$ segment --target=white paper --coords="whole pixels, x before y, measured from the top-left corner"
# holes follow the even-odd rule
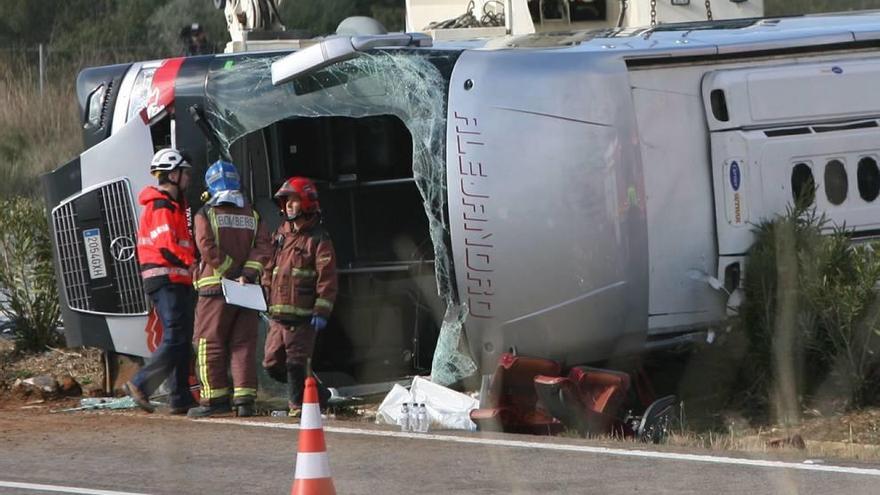
[[[228,304],[237,305],[243,307],[260,311],[266,311],[267,307],[261,286],[256,284],[243,284],[222,277],[221,284],[225,299]]]

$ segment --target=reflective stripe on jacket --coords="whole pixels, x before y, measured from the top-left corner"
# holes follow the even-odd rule
[[[148,186],[141,191],[138,199],[143,208],[138,229],[137,255],[146,291],[165,283],[191,284],[191,277],[189,270],[195,259],[195,248],[187,220],[187,206],[185,201],[178,202],[167,193],[153,186]]]
[[[201,256],[194,284],[200,295],[213,295],[221,293],[220,282],[221,277],[233,279],[242,276],[257,283],[261,278],[265,265],[269,262],[272,252],[271,240],[257,212],[249,205],[240,208],[234,205],[222,203],[216,206],[204,206],[195,216],[194,221],[196,244]]]
[[[333,309],[338,289],[335,252],[329,234],[319,225],[316,218],[297,232],[293,229],[290,222],[284,222],[276,231],[274,236],[275,252],[271,262],[263,276],[263,285],[269,289],[269,315],[276,319],[294,322],[308,321],[313,314],[329,317]]]

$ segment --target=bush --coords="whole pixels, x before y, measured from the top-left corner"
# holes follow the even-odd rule
[[[16,349],[20,351],[39,351],[60,343],[60,335],[56,330],[60,317],[59,301],[56,288],[52,258],[52,253],[46,214],[42,204],[33,199],[20,197],[0,200],[0,288],[7,301],[0,306],[2,314],[15,322]]]
[[[848,236],[841,230],[823,240],[813,258],[803,260],[804,275],[801,279],[803,293],[808,304],[816,335],[810,342],[817,346],[812,354],[819,354],[830,369],[829,383],[847,398],[850,406],[857,407],[865,405],[871,401],[872,384],[870,379],[880,362],[877,352],[880,341],[880,300],[876,286],[880,273],[880,258],[871,244],[852,245]]]
[[[821,387],[833,389],[851,406],[859,406],[870,400],[871,376],[880,362],[876,352],[880,338],[880,303],[875,285],[880,277],[880,258],[870,244],[853,245],[845,228],[838,228],[827,234],[827,220],[812,209],[793,207],[777,218],[761,223],[755,227],[756,240],[750,250],[744,282],[745,300],[740,310],[740,324],[748,340],[748,351],[743,368],[746,398],[761,412],[771,412],[776,422],[797,423],[805,401]]]

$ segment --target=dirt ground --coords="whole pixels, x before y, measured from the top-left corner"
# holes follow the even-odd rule
[[[87,348],[71,349],[51,349],[39,354],[21,355],[14,352],[14,345],[12,341],[0,338],[0,402],[8,395],[16,379],[24,379],[41,375],[48,375],[53,376],[58,380],[65,376],[70,376],[84,388],[93,385],[101,385],[103,378],[103,368],[100,350]]]
[[[788,429],[750,426],[731,412],[725,421],[731,424],[728,432],[679,430],[669,441],[670,445],[698,447],[722,451],[761,451],[776,450],[769,444],[775,440],[784,443],[783,448],[798,448],[785,440],[800,436],[808,454],[814,452],[818,455],[830,454],[836,457],[867,459],[880,459],[880,408],[876,407],[858,411],[824,416],[815,411],[807,411],[802,426]],[[51,349],[41,354],[22,356],[14,353],[12,342],[0,339],[0,411],[25,413],[18,418],[27,418],[29,412],[38,417],[51,411],[79,406],[79,397],[46,397],[24,396],[12,393],[12,386],[16,379],[49,374],[59,380],[66,375],[73,377],[85,389],[97,387],[103,382],[103,368],[100,351],[96,349]],[[375,416],[376,404],[361,404],[354,408],[337,408],[330,412],[332,417],[344,421],[370,422]],[[36,434],[39,430],[41,421],[20,421],[18,428],[33,428]],[[261,413],[268,415],[273,408],[270,404],[262,404]]]

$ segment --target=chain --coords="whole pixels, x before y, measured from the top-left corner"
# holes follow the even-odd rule
[[[708,22],[713,20],[713,14],[711,8],[711,0],[706,0],[705,3],[707,18]]]
[[[656,14],[656,0],[651,0],[651,27],[655,27],[657,23]]]

